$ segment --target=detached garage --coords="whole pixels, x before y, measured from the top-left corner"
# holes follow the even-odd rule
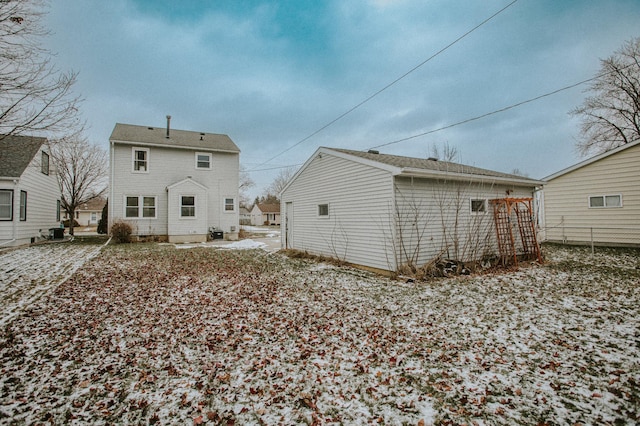
[[[375,151],[366,152],[322,147],[314,153],[294,176],[281,193],[282,225],[282,247],[336,258],[349,263],[386,271],[396,271],[403,265],[420,266],[438,257],[467,261],[504,254],[496,233],[496,219],[505,203],[497,203],[493,200],[533,200],[535,191],[543,182],[522,177],[434,159],[424,159],[381,154]],[[527,252],[527,244],[516,239],[516,243],[512,248],[513,254]],[[532,210],[523,216],[532,227],[535,222]],[[517,236],[517,229],[510,227],[507,231],[512,234]],[[518,210],[519,202],[511,203]]]

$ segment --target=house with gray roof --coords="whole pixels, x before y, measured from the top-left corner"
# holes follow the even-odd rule
[[[116,124],[110,138],[110,167],[109,224],[124,221],[132,225],[136,236],[166,239],[171,242],[205,242],[211,228],[221,231],[226,239],[237,239],[239,228],[239,149],[228,135],[171,129],[168,116],[166,128],[123,124]]]
[[[321,147],[300,168],[280,194],[282,215],[282,247],[337,258],[346,262],[379,270],[396,272],[405,266],[418,267],[441,257],[465,261],[475,260],[494,255],[497,248],[493,209],[494,201],[507,198],[515,200],[534,198],[534,193],[544,182],[523,177],[450,162],[383,154],[376,151],[367,152]]]
[[[49,229],[59,227],[60,215],[60,192],[54,167],[50,160],[50,152],[46,138],[26,136],[5,135],[0,137],[0,248],[31,243],[49,237]]]

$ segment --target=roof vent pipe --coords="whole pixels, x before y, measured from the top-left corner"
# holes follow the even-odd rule
[[[166,138],[169,139],[170,137],[170,124],[171,116],[169,115],[166,116],[167,121],[166,134]]]

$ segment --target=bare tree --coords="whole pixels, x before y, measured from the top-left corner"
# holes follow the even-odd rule
[[[623,46],[610,57],[601,61],[601,69],[588,90],[591,94],[584,102],[582,106],[573,110],[572,114],[582,117],[581,132],[582,138],[576,142],[576,146],[579,152],[584,155],[604,152],[640,139],[640,37],[626,42]]]
[[[107,158],[106,151],[99,147],[90,143],[84,138],[77,134],[71,137],[57,141],[52,147],[52,157],[57,170],[57,175],[61,193],[61,206],[70,218],[69,232],[72,236],[75,230],[73,225],[75,213],[79,206],[103,195],[107,189],[106,179],[107,175]]]
[[[289,167],[282,169],[279,173],[274,179],[267,189],[267,194],[271,194],[279,197],[281,192],[295,174],[298,168],[295,167]]]
[[[247,206],[249,202],[249,197],[246,191],[255,186],[255,183],[246,170],[244,166],[240,166],[239,185],[239,191],[240,205]]]
[[[442,161],[453,162],[458,161],[459,153],[457,147],[451,146],[448,142],[444,142],[440,148],[437,144],[431,146],[430,156]]]
[[[81,127],[78,111],[79,98],[72,94],[71,89],[77,78],[77,72],[60,72],[51,62],[52,53],[41,46],[40,40],[49,33],[41,24],[45,3],[41,0],[1,0],[0,5],[0,139],[7,135],[27,133],[52,136],[57,133]]]

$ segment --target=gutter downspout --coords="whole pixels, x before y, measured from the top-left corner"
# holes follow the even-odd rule
[[[114,156],[115,146],[114,141],[110,141],[110,170],[109,187],[108,208],[108,213],[107,224],[111,225],[114,218],[113,212],[114,206],[114,198],[113,200],[114,192],[114,175],[115,177],[114,168]],[[110,230],[110,226],[108,226],[107,235],[111,235]]]

